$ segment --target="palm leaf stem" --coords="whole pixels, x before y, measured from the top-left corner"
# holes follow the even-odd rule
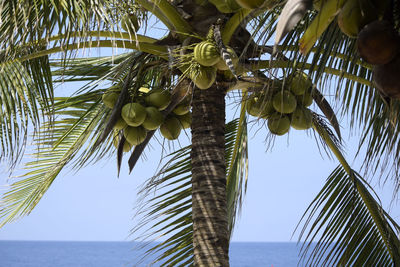
[[[152,54],[168,60],[168,52],[166,47],[159,45],[148,43],[141,42],[137,43],[130,42],[119,40],[101,40],[97,41],[90,41],[70,44],[66,46],[60,46],[47,49],[40,51],[21,57],[17,60],[24,61],[44,56],[57,53],[62,52],[69,50],[83,49],[84,47],[109,48],[122,47],[120,48],[133,49]],[[93,47],[93,42],[95,44]]]
[[[222,41],[223,39],[224,44],[228,44],[237,28],[244,19],[251,13],[251,9],[241,9],[233,15],[227,22],[224,27],[224,28],[221,33]]]

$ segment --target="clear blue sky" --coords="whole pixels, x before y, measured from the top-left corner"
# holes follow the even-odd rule
[[[120,177],[116,177],[116,158],[104,160],[77,172],[63,170],[38,205],[29,216],[23,218],[0,229],[0,240],[105,240],[116,241],[131,240],[129,232],[136,222],[133,209],[137,199],[137,189],[145,179],[154,175],[160,159],[161,150],[158,142],[152,142],[152,149],[146,151],[147,160],[141,160],[132,173],[128,174],[126,159]],[[326,179],[338,164],[337,160],[330,160],[325,153],[321,155],[311,132],[291,130],[289,135],[277,137],[272,150],[266,151],[265,137],[267,133],[266,127],[256,123],[249,127],[249,177],[247,194],[245,198],[242,214],[237,224],[232,241],[297,241],[296,236],[291,239],[292,233],[306,208],[322,187]],[[357,136],[348,141],[347,122],[342,123],[348,161],[351,163],[356,150]],[[388,183],[384,189],[377,189],[385,208],[389,210],[392,197],[392,184]],[[395,205],[388,211],[396,221],[400,223],[400,209]],[[0,185],[5,185],[8,177],[4,167],[0,177]],[[157,37],[163,32],[155,27],[148,32]],[[188,143],[188,138],[181,134],[181,144]],[[361,161],[356,161],[351,165],[357,171]],[[232,118],[233,111],[228,111],[227,120]],[[371,185],[378,187],[378,183],[374,180]],[[237,109],[232,104],[227,108]],[[312,109],[319,112],[314,104]]]

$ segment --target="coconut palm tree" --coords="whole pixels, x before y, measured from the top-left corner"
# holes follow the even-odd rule
[[[129,155],[128,163],[131,171],[149,142],[157,137],[158,127],[166,139],[176,139],[182,127],[191,127],[191,145],[172,152],[160,172],[145,183],[139,213],[144,220],[132,231],[145,239],[157,236],[167,236],[166,241],[151,244],[145,256],[158,252],[156,260],[166,265],[229,266],[229,242],[247,180],[247,127],[249,115],[267,123],[269,132],[266,136],[269,140],[287,133],[291,124],[294,129],[311,129],[319,138],[315,139],[336,157],[339,164],[302,218],[300,237],[307,242],[303,247],[303,256],[308,258],[308,265],[400,265],[400,243],[396,232],[400,227],[383,209],[367,183],[347,162],[342,153],[340,127],[337,118],[325,96],[333,92],[344,117],[348,115],[351,129],[361,131],[360,147],[366,146],[364,170],[391,178],[398,189],[399,144],[398,100],[380,96],[371,83],[372,67],[356,56],[356,39],[344,35],[334,19],[347,1],[327,0],[312,7],[312,1],[245,0],[177,0],[95,1],[43,0],[39,1],[3,0],[0,5],[0,53],[1,130],[2,158],[10,161],[10,172],[23,156],[28,134],[33,129],[33,141],[37,148],[34,161],[26,164],[26,173],[19,177],[3,196],[0,211],[3,225],[32,211],[62,169],[69,165],[79,169],[112,153],[121,167],[124,153]],[[228,93],[235,99],[240,111],[238,117],[231,122],[225,123],[225,100]],[[56,84],[78,82],[85,85],[67,96],[57,89]],[[153,25],[161,25],[167,32],[161,37],[148,35]],[[182,116],[191,104],[192,122]],[[320,111],[305,108],[313,101]],[[269,44],[276,32],[277,41],[274,48]],[[94,49],[108,55],[91,54]],[[311,252],[312,241],[319,241]],[[376,10],[378,19],[385,17]],[[158,194],[148,194],[156,189]]]

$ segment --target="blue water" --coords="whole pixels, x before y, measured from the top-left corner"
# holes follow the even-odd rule
[[[5,267],[106,267],[133,266],[140,256],[142,251],[134,250],[135,244],[130,242],[84,242],[28,241],[0,241],[0,266]],[[255,267],[259,266],[268,267],[286,267],[297,266],[299,259],[298,255],[299,251],[299,247],[294,243],[237,243],[233,242],[230,248],[230,262],[232,267]],[[137,266],[148,266],[152,259],[150,259]]]

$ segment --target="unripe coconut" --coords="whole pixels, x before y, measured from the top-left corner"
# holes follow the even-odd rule
[[[313,103],[313,99],[312,95],[311,90],[307,90],[303,95],[300,95],[296,96],[297,101],[299,105],[306,107],[308,107]]]
[[[143,106],[138,103],[129,103],[125,105],[124,105],[121,111],[121,115],[122,117],[129,126],[137,126],[141,125],[144,121],[146,117],[146,110]]]
[[[356,38],[361,29],[367,24],[376,19],[377,19],[376,12],[369,10],[362,10],[360,4],[360,0],[350,0],[345,3],[338,16],[338,25],[342,32],[348,36],[352,38]]]
[[[186,103],[182,103],[184,104],[180,104],[176,106],[172,112],[177,115],[183,115],[189,113],[191,107],[190,104]]]
[[[244,8],[249,9],[253,9],[261,7],[264,4],[265,0],[236,0],[237,3]]]
[[[160,131],[163,136],[167,139],[170,140],[174,140],[178,138],[182,129],[180,121],[175,117],[169,116],[171,117],[167,117],[163,124],[160,127]]]
[[[210,0],[211,3],[222,13],[234,13],[238,11],[241,7],[236,1],[237,0]]]
[[[400,99],[400,55],[394,57],[396,58],[387,64],[375,66],[373,70],[373,82],[377,89],[381,91],[383,95],[393,98]]]
[[[197,69],[193,70],[194,69],[190,69],[188,76],[195,84],[199,89],[207,89],[211,87],[214,83],[216,79],[216,68],[214,67],[206,67],[199,65],[201,66]]]
[[[115,92],[111,91],[106,91],[102,96],[102,100],[103,102],[106,106],[107,107],[111,109],[114,107],[119,97],[119,94]]]
[[[295,95],[303,95],[311,86],[312,88],[312,82],[311,82],[306,74],[302,72],[296,72],[293,76],[293,77],[289,86],[290,87],[290,91]]]
[[[200,64],[204,66],[212,66],[216,64],[219,60],[220,59],[220,55],[218,49],[214,43],[208,41],[204,41],[197,44],[194,49],[194,59]]]
[[[164,120],[163,116],[159,110],[158,112],[158,109],[154,107],[147,107],[145,108],[146,112],[146,117],[143,123],[142,124],[143,127],[148,130],[155,130],[162,124]]]
[[[127,152],[130,151],[133,146],[134,145],[130,144],[126,139],[123,146],[123,152]],[[118,149],[120,141],[121,140],[117,137],[116,136],[113,140],[113,144],[116,149]]]
[[[289,131],[290,127],[290,120],[288,116],[283,114],[278,113],[274,113],[268,120],[268,121],[267,125],[271,133],[275,134],[276,135],[280,135],[280,136],[285,134]]]
[[[178,119],[182,127],[182,129],[185,129],[190,128],[192,121],[192,114],[190,112],[186,113],[187,114],[177,116]]]
[[[136,15],[134,14],[128,14],[124,15],[121,21],[121,27],[124,31],[129,32],[134,32],[138,31],[139,27],[138,19]]]
[[[286,114],[291,113],[296,109],[297,103],[296,97],[289,91],[288,90],[284,90],[275,94],[272,100],[272,103],[275,110],[281,113],[282,113]]]
[[[236,53],[231,47],[227,47],[227,52],[230,54],[233,65],[236,67],[239,61],[239,59]],[[219,57],[219,61],[215,64],[215,67],[219,70],[223,70],[221,71],[228,70],[229,70],[229,68],[226,64],[225,60],[221,57]]]
[[[121,130],[125,128],[126,126],[127,128],[127,123],[125,121],[121,116],[116,122],[117,123],[115,123],[113,128],[116,130]]]
[[[295,129],[300,130],[304,130],[308,129],[312,127],[312,115],[311,111],[307,108],[301,107],[302,106],[298,107],[297,107],[295,111],[292,113],[291,118],[291,126]]]
[[[145,103],[150,106],[154,106],[155,107],[159,109],[157,110],[163,110],[167,108],[171,101],[171,94],[169,91],[165,90],[160,90],[162,91],[157,91],[153,92],[149,95],[145,97]]]
[[[396,31],[394,30],[393,25],[387,21],[381,21],[377,20],[367,25],[359,32],[357,40],[357,45],[358,51],[362,59],[371,64],[376,65],[381,65],[389,63],[400,51],[400,44],[399,37]]]
[[[265,119],[272,115],[275,111],[273,107],[272,102],[266,99],[265,100],[265,96],[261,96],[253,95],[246,101],[246,111],[251,115],[256,117],[260,117]]]
[[[124,136],[126,139],[130,144],[135,146],[140,144],[145,140],[147,133],[147,131],[141,126],[137,126],[139,127],[128,127],[124,129]]]

